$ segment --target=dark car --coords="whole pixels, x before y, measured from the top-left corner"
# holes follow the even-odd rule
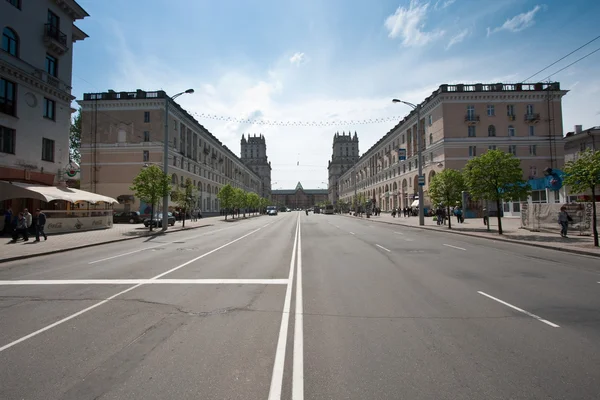
[[[154,217],[152,224],[154,226],[162,227],[162,213],[156,213]],[[168,214],[168,224],[172,226],[174,226],[176,221],[174,216],[170,211]],[[145,218],[143,222],[146,227],[149,227],[151,222],[149,217]]]
[[[142,223],[144,219],[140,214],[139,212],[118,212],[113,215],[113,223],[132,223],[130,224],[138,223]]]

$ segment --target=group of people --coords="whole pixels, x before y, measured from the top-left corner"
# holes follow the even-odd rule
[[[399,218],[402,215],[406,218],[412,215],[414,215],[412,208],[408,207],[406,207],[399,209],[399,210],[395,208],[392,211],[392,217],[396,217],[397,214]]]
[[[38,209],[36,211],[34,216],[29,212],[27,208],[15,215],[14,215],[11,207],[4,211],[4,233],[12,236],[11,243],[16,243],[21,236],[24,241],[28,241],[31,233],[35,234],[36,242],[40,242],[40,236],[43,236],[45,240],[47,240],[47,236],[45,232],[46,215]]]

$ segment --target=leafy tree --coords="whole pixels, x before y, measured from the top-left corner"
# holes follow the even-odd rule
[[[183,210],[183,222],[182,226],[185,227],[185,222],[187,211],[188,210],[194,207],[197,202],[198,198],[197,188],[193,184],[191,179],[187,177],[183,188],[176,188],[174,195],[174,199],[179,207]]]
[[[235,190],[229,183],[220,189],[217,195],[218,200],[219,199],[221,207],[225,209],[225,221],[227,218],[228,210],[232,210],[235,205]]]
[[[520,164],[520,160],[514,157],[512,154],[503,152],[499,150],[488,150],[487,152],[468,161],[465,167],[464,172],[465,181],[470,194],[476,200],[486,200],[495,201],[498,212],[498,233],[502,235],[501,210],[501,203],[503,200],[508,201],[517,201],[527,196],[530,192],[530,188],[522,178],[523,174]]]
[[[129,187],[135,194],[139,198],[145,202],[151,204],[151,216],[150,231],[152,231],[154,216],[154,205],[165,196],[169,195],[171,191],[171,180],[169,176],[165,174],[159,166],[155,165],[150,165],[150,166],[142,169],[138,175],[134,178],[132,186]]]
[[[81,109],[79,109],[75,116],[72,120],[70,128],[69,147],[70,156],[72,160],[80,164],[81,160],[81,152],[80,154],[82,128],[81,121]]]
[[[261,214],[264,214],[265,212],[266,207],[270,204],[270,202],[269,200],[265,198],[261,198],[260,201],[260,208]]]
[[[260,205],[260,199],[259,195],[253,192],[248,194],[248,206],[252,209],[254,213],[256,212]]]
[[[428,193],[433,202],[439,204],[443,204],[447,207],[448,223],[448,228],[451,229],[451,223],[450,206],[462,200],[462,192],[466,189],[464,177],[460,171],[452,169],[446,169],[435,175],[431,180]]]
[[[246,209],[247,205],[247,192],[240,188],[236,188],[235,191],[235,207],[239,209],[243,209],[243,217],[245,218]],[[238,215],[239,217],[239,212]]]
[[[600,183],[600,151],[593,151],[587,148],[584,152],[580,152],[577,159],[566,163],[564,169],[565,175],[564,183],[571,188],[571,190],[578,193],[583,193],[590,189],[592,197],[592,223],[594,239],[594,245],[599,247],[599,242],[597,226],[596,190]]]

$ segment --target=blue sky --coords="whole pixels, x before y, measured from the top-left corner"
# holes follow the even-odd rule
[[[410,110],[389,100],[395,96],[411,102],[420,102],[442,83],[519,82],[600,34],[596,16],[600,14],[600,2],[592,0],[550,0],[545,2],[525,0],[360,0],[310,0],[292,1],[270,0],[144,0],[78,0],[91,16],[76,24],[91,36],[75,45],[73,79],[74,95],[80,98],[84,92],[163,89],[172,94],[193,87],[196,93],[180,97],[178,102],[190,112],[242,118],[253,115],[276,121],[346,121],[403,116]],[[299,180],[305,188],[326,187],[328,160],[331,156],[332,135],[337,131],[358,131],[361,154],[393,127],[395,122],[327,127],[299,127],[252,125],[198,118],[201,123],[238,155],[241,133],[265,134],[273,170],[273,188],[293,188]],[[600,51],[550,78],[570,90],[563,101],[565,133],[578,123],[588,127],[600,124],[600,56]],[[599,40],[531,79],[540,80],[600,46]]]

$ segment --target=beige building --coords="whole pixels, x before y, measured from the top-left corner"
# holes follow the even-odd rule
[[[571,161],[576,160],[580,152],[589,149],[596,151],[600,149],[600,126],[597,126],[583,130],[581,125],[576,125],[574,131],[566,134],[564,141],[564,155],[565,163]],[[591,192],[586,193],[569,193],[569,201],[571,202],[584,200],[589,202],[591,199]],[[596,201],[600,201],[600,187],[596,187]]]
[[[281,189],[272,191],[272,203],[280,207],[286,207],[292,210],[297,209],[306,209],[327,201],[328,199],[328,191],[325,189],[304,189],[299,181],[295,189]]]
[[[258,136],[254,135],[249,135],[247,140],[243,134],[241,141],[241,160],[244,164],[258,175],[261,179],[262,185],[260,196],[267,199],[271,200],[271,170],[272,170],[270,162],[268,161],[266,141],[265,137],[262,134]]]
[[[115,208],[129,209],[148,213],[148,206],[135,197],[129,188],[135,176],[148,164],[163,166],[163,141],[165,125],[165,105],[169,98],[164,91],[148,92],[140,90],[133,92],[117,92],[110,90],[104,93],[87,93],[78,103],[82,106],[81,189],[117,198],[121,204]],[[169,112],[169,155],[167,160],[174,185],[182,185],[188,177],[198,189],[199,197],[198,208],[205,213],[220,212],[217,194],[220,188],[226,184],[259,194],[263,193],[263,182],[258,174],[245,165],[242,160],[175,102],[170,99]]]
[[[493,84],[470,84],[442,85],[420,104],[420,132],[422,140],[422,166],[425,179],[424,194],[425,206],[430,205],[427,190],[432,177],[445,168],[462,169],[468,160],[490,149],[499,149],[516,155],[521,161],[524,180],[542,177],[545,168],[561,168],[563,163],[562,97],[568,92],[560,89],[560,83],[508,84]],[[351,201],[356,192],[364,194],[367,199],[373,199],[382,210],[411,206],[418,197],[417,112],[412,111],[363,155],[354,167],[341,176],[340,199]],[[518,215],[520,211],[519,203],[504,205],[505,215]],[[401,161],[398,156],[406,150],[406,159]]]
[[[347,135],[343,131],[341,135],[337,131],[333,138],[332,153],[332,158],[328,164],[328,196],[330,203],[336,205],[340,197],[339,186],[340,176],[351,168],[359,159],[359,141],[356,131],[353,136],[349,131]]]

